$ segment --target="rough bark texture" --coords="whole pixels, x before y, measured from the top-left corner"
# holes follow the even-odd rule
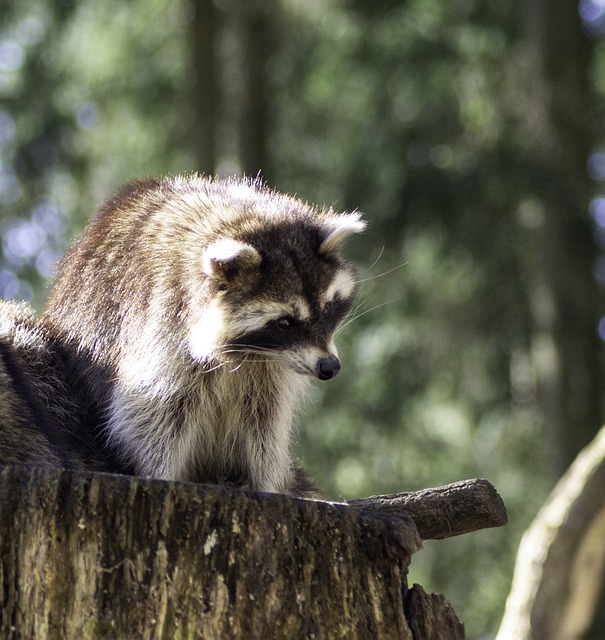
[[[406,594],[404,606],[414,638],[422,638],[428,640],[462,640],[464,636],[464,627],[451,607],[441,595],[435,594],[428,595],[419,585],[414,585]]]
[[[512,587],[497,640],[580,640],[591,626],[602,587],[605,567],[605,426],[594,441],[586,447],[557,485],[523,538],[518,553]],[[602,628],[598,637],[603,638]]]
[[[362,510],[378,513],[406,514],[412,517],[422,540],[442,539],[486,528],[502,526],[508,522],[505,505],[493,486],[486,479],[471,479],[436,488],[351,500],[348,504]]]
[[[5,466],[0,473],[0,635],[3,639],[34,638],[61,639],[144,638],[397,638],[419,640],[426,638],[460,638],[462,626],[443,601],[419,593],[408,597],[404,608],[407,570],[411,556],[422,544],[410,517],[385,514],[369,514],[349,506],[295,499],[280,495],[254,494],[224,487],[174,483],[100,474],[82,474]]]

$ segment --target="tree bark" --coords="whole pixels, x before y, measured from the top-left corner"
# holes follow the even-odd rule
[[[493,486],[486,479],[471,479],[436,488],[426,489],[415,492],[408,492],[350,500],[347,504],[362,510],[402,515],[407,514],[413,519],[422,540],[442,539],[492,527],[499,527],[507,524],[507,515],[505,505]]]
[[[428,640],[462,640],[464,636],[464,631],[455,613],[442,596],[434,594],[428,595],[419,585],[415,585],[407,592],[404,605],[407,612],[412,632],[414,638],[422,638]]]
[[[596,439],[582,452],[558,484],[523,538],[518,553],[512,587],[497,640],[580,640],[591,625],[602,588],[605,567],[605,426]]]
[[[362,511],[349,506],[296,499],[282,495],[250,493],[232,488],[167,482],[101,474],[85,474],[6,466],[0,473],[0,638],[39,638],[56,639],[145,638],[400,638],[408,640],[463,637],[463,626],[442,598],[427,595],[419,588],[407,590],[407,571],[411,556],[422,544],[410,517]]]

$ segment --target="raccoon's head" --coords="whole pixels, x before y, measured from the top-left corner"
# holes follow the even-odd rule
[[[348,235],[362,231],[366,226],[358,214],[318,214],[313,215],[283,216],[257,224],[249,224],[245,229],[213,241],[203,252],[202,267],[210,300],[192,343],[194,354],[199,360],[238,361],[238,357],[278,361],[294,372],[328,380],[336,376],[341,367],[333,337],[335,330],[351,308],[357,288],[357,272],[338,255],[341,243]]]

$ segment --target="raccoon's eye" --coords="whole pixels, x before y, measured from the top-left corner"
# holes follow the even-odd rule
[[[287,332],[292,330],[294,326],[294,322],[293,318],[289,317],[281,317],[275,321],[275,326],[276,324],[277,329],[283,332]]]

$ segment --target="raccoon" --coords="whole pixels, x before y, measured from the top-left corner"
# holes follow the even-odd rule
[[[136,182],[124,188],[104,206],[60,262],[48,302],[39,322],[32,318],[10,321],[0,337],[0,382],[13,389],[2,406],[11,410],[0,433],[0,456],[7,450],[7,434],[33,429],[18,416],[28,416],[37,427],[31,462],[40,461],[40,451],[49,450],[47,465],[63,464],[162,479],[231,484],[259,491],[314,495],[315,489],[289,452],[294,419],[310,379],[331,380],[340,370],[333,333],[351,308],[357,289],[357,274],[338,252],[345,238],[366,228],[359,214],[317,208],[266,188],[260,181],[211,179],[193,175]],[[36,366],[32,351],[44,353],[45,367]],[[31,339],[14,340],[15,324]]]

